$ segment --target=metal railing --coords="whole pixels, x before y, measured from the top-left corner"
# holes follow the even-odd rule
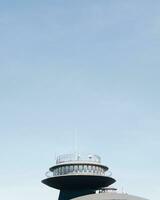
[[[81,161],[86,162],[101,163],[101,159],[100,156],[91,154],[84,154],[74,153],[72,154],[66,154],[58,156],[56,160],[56,164],[60,164],[66,162],[79,162]]]

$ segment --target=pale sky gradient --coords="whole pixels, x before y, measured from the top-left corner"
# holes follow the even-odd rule
[[[43,185],[40,181],[45,177],[45,172],[55,163],[55,154],[74,152],[74,136],[77,131],[78,148],[79,152],[92,152],[101,155],[104,164],[108,166],[117,180],[116,186],[121,192],[122,188],[129,193],[155,200],[159,199],[160,191],[160,78],[160,0],[136,0],[132,1],[124,0],[69,0],[65,1],[59,0],[14,0],[0,0],[0,132],[1,136],[0,143],[1,172],[0,191],[0,198],[4,200],[57,200],[58,192]]]

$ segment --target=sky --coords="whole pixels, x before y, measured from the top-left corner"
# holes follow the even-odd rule
[[[160,195],[160,155],[160,69],[160,2],[156,0],[136,0],[132,1],[122,0],[70,0],[66,1],[58,0],[25,0],[0,0],[0,150],[1,168],[0,197],[4,200],[36,200],[57,199],[58,191],[45,186],[41,182],[49,168],[55,164],[55,155],[70,153],[75,151],[92,153],[100,155],[103,163],[109,167],[113,176],[117,181],[114,186],[118,188],[119,192],[124,191],[130,194],[141,196],[153,200],[157,200]],[[75,148],[75,134],[77,143]]]

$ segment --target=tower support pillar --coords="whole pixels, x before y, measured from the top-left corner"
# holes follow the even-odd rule
[[[59,199],[57,200],[69,200],[73,198],[77,198],[76,197],[87,195],[90,194],[94,194],[97,192],[94,190],[61,190],[59,195]]]

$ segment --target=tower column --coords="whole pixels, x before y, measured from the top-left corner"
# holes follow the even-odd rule
[[[97,192],[94,190],[61,190],[59,196],[58,200],[69,200],[73,198],[77,198],[76,197],[87,195],[90,194],[94,194]]]

